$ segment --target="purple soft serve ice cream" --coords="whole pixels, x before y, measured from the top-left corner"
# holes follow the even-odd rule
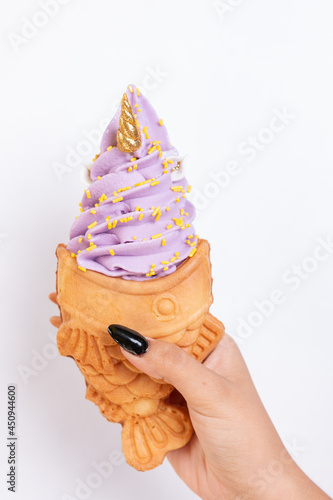
[[[164,276],[174,272],[185,259],[193,256],[196,250],[197,238],[192,223],[195,213],[194,207],[186,198],[189,188],[186,178],[182,176],[181,160],[177,150],[171,145],[165,126],[148,101],[135,86],[130,85],[126,92],[141,139],[141,146],[135,152],[122,152],[117,145],[117,135],[121,113],[121,105],[103,135],[101,146],[101,152],[95,160],[90,170],[91,184],[85,192],[80,205],[81,213],[76,219],[70,231],[70,241],[67,246],[82,271],[91,270],[110,276],[133,280],[146,280]]]

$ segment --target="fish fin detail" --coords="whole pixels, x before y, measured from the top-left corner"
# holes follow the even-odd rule
[[[218,343],[223,337],[225,330],[223,323],[211,314],[207,312],[202,326],[198,337],[196,341],[192,346],[189,352],[194,358],[201,362],[205,359],[210,352],[215,348]]]
[[[132,466],[141,471],[151,470],[162,463],[168,451],[174,450],[182,447],[188,443],[192,436],[193,432],[193,428],[186,407],[168,405],[163,402],[160,402],[156,412],[151,415],[145,417],[133,416],[125,420],[122,432],[122,447],[127,463]]]
[[[86,399],[87,399],[97,405],[102,415],[110,422],[119,423],[125,419],[126,415],[123,409],[119,405],[112,403],[107,399],[97,390],[90,384],[87,384]]]

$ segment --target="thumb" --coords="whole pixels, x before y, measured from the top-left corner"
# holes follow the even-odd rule
[[[122,353],[126,359],[138,369],[155,379],[163,381],[174,386],[183,396],[187,402],[188,406],[200,412],[209,413],[209,408],[216,408],[217,401],[221,401],[221,392],[223,398],[223,387],[228,381],[207,367],[203,365],[192,357],[185,351],[176,345],[155,339],[147,338],[135,331],[121,325],[110,325],[108,330],[113,339],[122,347]]]

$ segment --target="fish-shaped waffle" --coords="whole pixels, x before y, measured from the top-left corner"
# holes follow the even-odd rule
[[[122,354],[118,344],[109,336],[107,328],[110,323],[117,323],[138,331],[146,336],[177,344],[201,363],[221,339],[224,333],[223,324],[208,312],[212,301],[212,281],[208,241],[198,240],[196,254],[182,263],[173,274],[149,281],[130,281],[88,270],[83,273],[78,267],[75,259],[64,245],[59,245],[56,254],[58,259],[57,278],[57,292],[49,297],[60,307],[60,317],[51,318],[52,325],[58,327],[57,342],[60,354],[74,359],[86,382],[86,398],[96,404],[106,420],[122,424],[122,448],[128,464],[141,471],[152,469],[162,463],[167,452],[184,446],[191,438],[193,431],[187,408],[168,403],[167,399],[174,388],[163,381],[154,379],[136,369]]]

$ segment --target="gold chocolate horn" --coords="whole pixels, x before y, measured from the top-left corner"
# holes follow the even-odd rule
[[[139,128],[133,115],[133,112],[126,93],[124,93],[121,103],[121,113],[119,121],[119,127],[117,133],[117,145],[119,150],[123,152],[133,152],[139,149],[141,145],[141,137]]]

